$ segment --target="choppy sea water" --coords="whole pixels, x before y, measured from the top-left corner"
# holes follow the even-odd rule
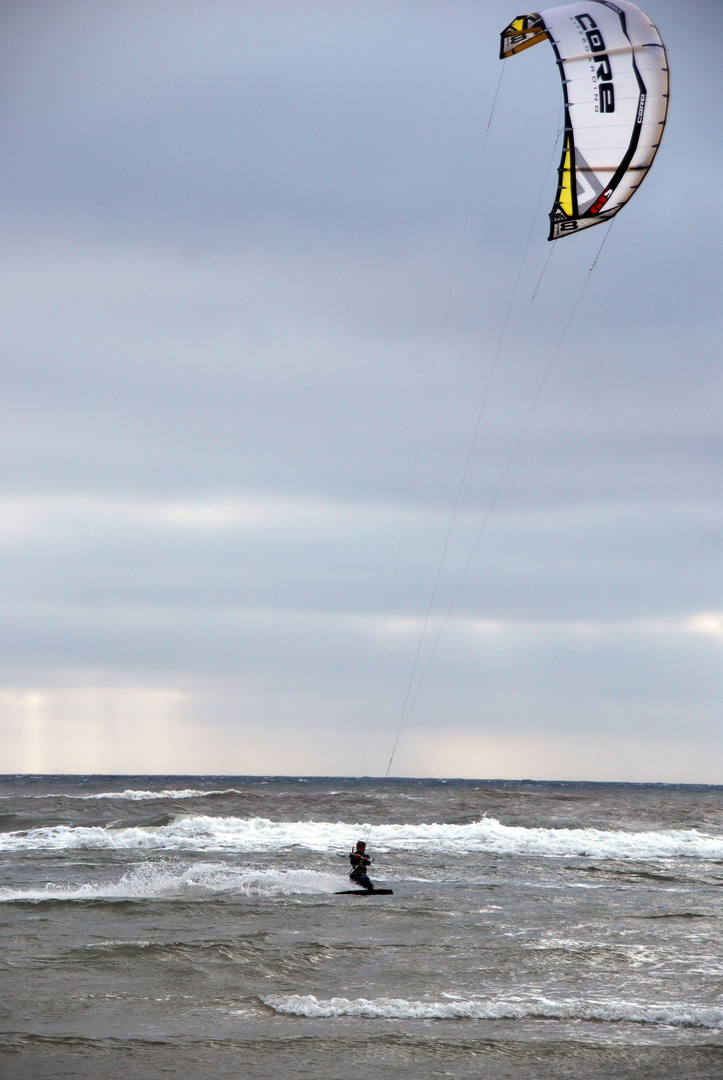
[[[199,777],[45,777],[3,777],[0,783],[0,918],[2,983],[0,1073],[4,1078],[244,1078],[480,1078],[622,1080],[719,1080],[723,1074],[723,787],[515,782]],[[368,834],[375,883],[395,890],[392,897],[344,897],[347,851]]]

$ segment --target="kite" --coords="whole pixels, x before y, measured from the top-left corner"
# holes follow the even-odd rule
[[[562,81],[565,112],[564,137],[557,192],[550,216],[550,241],[612,219],[643,182],[659,147],[665,125],[669,98],[669,72],[665,48],[656,27],[640,9],[625,1],[587,0],[515,18],[501,34],[500,59],[505,59],[547,39],[553,47]]]

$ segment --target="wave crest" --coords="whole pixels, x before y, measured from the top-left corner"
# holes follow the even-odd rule
[[[506,1000],[492,999],[458,1000],[427,1002],[388,998],[360,999],[334,998],[322,1001],[311,995],[273,995],[262,999],[263,1003],[279,1014],[313,1018],[353,1017],[394,1020],[423,1019],[455,1020],[548,1019],[646,1023],[723,1029],[723,1009],[670,1003],[649,1003],[610,1001],[556,1001],[543,997],[512,997]]]
[[[236,788],[206,790],[193,788],[177,789],[166,789],[161,790],[139,789],[127,789],[120,791],[85,794],[66,793],[60,792],[26,796],[35,799],[55,799],[89,801],[106,800],[148,801],[168,798],[179,799],[205,798],[213,796],[236,795],[243,796],[249,794]]]
[[[210,852],[231,851],[240,853],[267,852],[299,847],[325,854],[348,850],[349,842],[370,828],[368,823],[309,821],[272,821],[266,818],[177,814],[166,824],[128,827],[58,825],[0,834],[0,851],[31,850],[65,850],[74,848]],[[375,849],[463,854],[471,852],[542,856],[585,856],[601,859],[651,859],[685,857],[723,861],[723,837],[710,835],[694,829],[658,831],[635,831],[508,826],[489,816],[468,824],[375,824],[372,829]]]

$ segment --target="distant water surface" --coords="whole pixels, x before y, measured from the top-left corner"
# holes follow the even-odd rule
[[[274,1080],[426,1077],[599,1080],[719,1080],[723,1075],[723,787],[696,786],[266,777],[0,777],[0,915],[2,984],[0,1074],[6,1078],[155,1078]],[[392,897],[343,897],[350,846],[368,837],[375,882],[395,890]]]

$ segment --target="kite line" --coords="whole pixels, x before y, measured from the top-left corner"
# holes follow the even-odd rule
[[[365,770],[371,727],[375,709],[383,655],[385,646],[392,600],[397,574],[401,549],[418,462],[422,438],[426,423],[434,379],[438,365],[444,331],[446,326],[460,262],[462,249],[467,236],[469,221],[482,169],[488,138],[496,107],[504,72],[503,65],[496,87],[475,171],[454,260],[438,335],[416,442],[395,554],[374,680],[362,762],[362,774]]]
[[[407,708],[414,672],[411,677],[385,776],[389,775],[401,736],[406,726],[440,639],[448,621],[493,509],[496,503],[512,464],[566,335],[612,228],[612,220],[603,237],[557,343],[544,371],[531,405],[505,465],[463,569],[423,669],[413,696]],[[554,242],[551,251],[539,277],[525,315],[526,319],[555,247]],[[415,659],[416,667],[431,608],[430,602]]]

